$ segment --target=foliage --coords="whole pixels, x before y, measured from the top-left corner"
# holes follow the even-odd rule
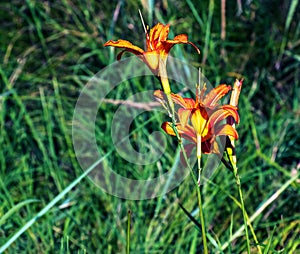
[[[227,83],[232,85],[236,77],[245,77],[239,108],[241,119],[238,129],[240,138],[237,144],[239,167],[247,210],[250,217],[278,190],[283,190],[256,218],[253,223],[259,242],[273,252],[293,253],[300,249],[299,180],[289,183],[285,188],[281,189],[299,169],[300,147],[299,121],[300,109],[299,102],[300,86],[299,1],[253,0],[242,4],[242,12],[237,15],[240,1],[226,0],[226,37],[221,39],[221,1],[121,1],[22,1],[0,2],[1,25],[0,30],[0,134],[0,247],[4,244],[27,222],[82,173],[75,157],[72,145],[71,124],[75,104],[81,89],[94,74],[115,60],[116,51],[102,47],[107,40],[122,38],[143,43],[144,33],[137,9],[143,12],[146,23],[151,25],[157,22],[171,23],[171,34],[185,33],[202,50],[200,55],[194,54],[192,47],[177,46],[171,54],[200,67],[212,84]],[[87,253],[120,253],[126,249],[127,210],[132,210],[131,249],[133,253],[199,253],[201,234],[179,206],[178,201],[189,211],[196,214],[196,194],[191,185],[191,179],[187,178],[181,186],[164,196],[144,201],[126,201],[106,194],[86,178],[64,196],[59,203],[40,218],[7,249],[6,253]],[[204,207],[209,235],[220,242],[209,242],[212,253],[217,252],[221,247],[242,224],[242,214],[232,198],[237,196],[234,179],[228,170],[222,167],[204,187]],[[122,165],[119,173],[133,177],[148,177],[159,173],[159,166],[170,167],[175,163],[174,151],[167,150],[165,157],[159,164],[134,169],[114,152],[109,162],[115,169]],[[97,137],[103,153],[111,150],[110,121],[117,106],[107,103],[97,118]],[[145,115],[135,120],[135,126],[142,126],[145,120],[153,116],[153,121],[133,135],[133,142],[144,139],[166,119],[158,113],[154,115]],[[241,253],[246,249],[241,237],[229,244],[225,252]],[[121,86],[110,95],[112,99],[122,99],[129,86]],[[133,92],[151,89],[153,84],[147,82],[145,86],[129,84]]]

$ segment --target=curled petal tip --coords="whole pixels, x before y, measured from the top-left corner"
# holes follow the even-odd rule
[[[188,43],[193,46],[196,50],[199,55],[201,53],[200,50],[194,43],[190,42]]]

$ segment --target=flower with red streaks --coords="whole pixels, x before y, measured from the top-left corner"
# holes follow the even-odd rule
[[[231,87],[226,85],[220,85],[205,95],[205,88],[200,92],[202,93],[196,95],[196,100],[189,98],[184,98],[177,94],[171,94],[173,102],[181,107],[177,110],[177,114],[179,121],[176,125],[178,133],[181,137],[192,142],[191,144],[186,145],[187,151],[190,151],[195,145],[197,148],[197,157],[199,158],[202,153],[207,154],[214,153],[219,154],[218,144],[216,142],[216,136],[228,136],[238,140],[238,134],[234,127],[225,121],[228,117],[233,118],[237,124],[239,121],[239,116],[237,111],[237,107],[230,105],[219,105],[218,101],[231,90]],[[162,128],[168,135],[176,136],[176,135],[171,122],[166,122],[162,124]],[[157,90],[154,95],[158,100],[163,100],[164,96],[162,91]]]
[[[126,40],[120,39],[116,41],[111,40],[105,43],[104,46],[111,46],[119,48],[123,48],[124,50],[118,54],[117,59],[119,60],[124,52],[130,52],[136,55],[141,58],[156,75],[158,74],[160,63],[161,60],[165,64],[166,59],[172,47],[177,44],[191,44],[200,54],[200,51],[192,42],[188,41],[188,35],[184,34],[177,35],[172,41],[167,39],[169,32],[169,25],[164,25],[159,23],[150,30],[150,34],[146,33],[146,51]]]

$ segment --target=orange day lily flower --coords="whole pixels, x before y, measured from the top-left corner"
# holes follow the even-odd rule
[[[218,102],[221,98],[231,90],[231,87],[226,85],[220,85],[212,90],[204,97],[205,89],[202,89],[201,94],[196,94],[196,100],[189,98],[184,98],[176,94],[171,94],[173,101],[180,106],[177,112],[179,121],[176,125],[179,135],[183,138],[193,142],[185,146],[188,153],[193,147],[197,146],[197,157],[200,158],[201,152],[207,154],[211,153],[220,154],[215,138],[218,136],[229,136],[235,139],[238,139],[238,134],[233,126],[223,121],[228,118],[233,118],[237,124],[239,121],[239,116],[237,111],[237,107],[230,105],[219,105]],[[168,135],[176,136],[174,131],[170,122],[166,122],[162,124],[162,128]],[[164,97],[162,91],[157,90],[154,94],[155,97],[161,101]]]
[[[111,40],[105,43],[104,46],[112,46],[125,49],[117,55],[117,59],[119,60],[124,52],[128,51],[136,55],[142,59],[148,66],[155,75],[159,74],[160,61],[162,60],[164,64],[167,57],[172,47],[177,44],[191,44],[200,54],[200,51],[193,43],[188,41],[188,35],[184,34],[177,35],[172,41],[167,39],[169,32],[169,25],[164,25],[159,23],[150,30],[150,34],[146,33],[146,47],[147,47],[145,51],[139,47],[134,45],[130,42],[126,40],[120,39],[117,41],[113,41]]]

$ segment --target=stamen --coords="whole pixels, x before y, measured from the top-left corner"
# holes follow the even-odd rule
[[[146,37],[148,43],[149,43],[151,50],[153,50],[153,47],[152,47],[148,32],[148,31],[145,25],[142,14],[140,10],[140,8],[138,11],[141,19],[144,30]]]
[[[201,68],[199,68],[198,73],[198,84],[196,86],[196,102],[199,103],[200,103],[200,98],[201,100],[200,96],[201,92]]]
[[[148,33],[144,22],[142,14],[140,10],[140,8],[138,11],[141,19],[145,34],[148,35]]]
[[[197,153],[198,169],[198,186],[200,186],[201,182],[201,170],[202,172],[201,163],[201,135],[199,134],[197,134]]]

